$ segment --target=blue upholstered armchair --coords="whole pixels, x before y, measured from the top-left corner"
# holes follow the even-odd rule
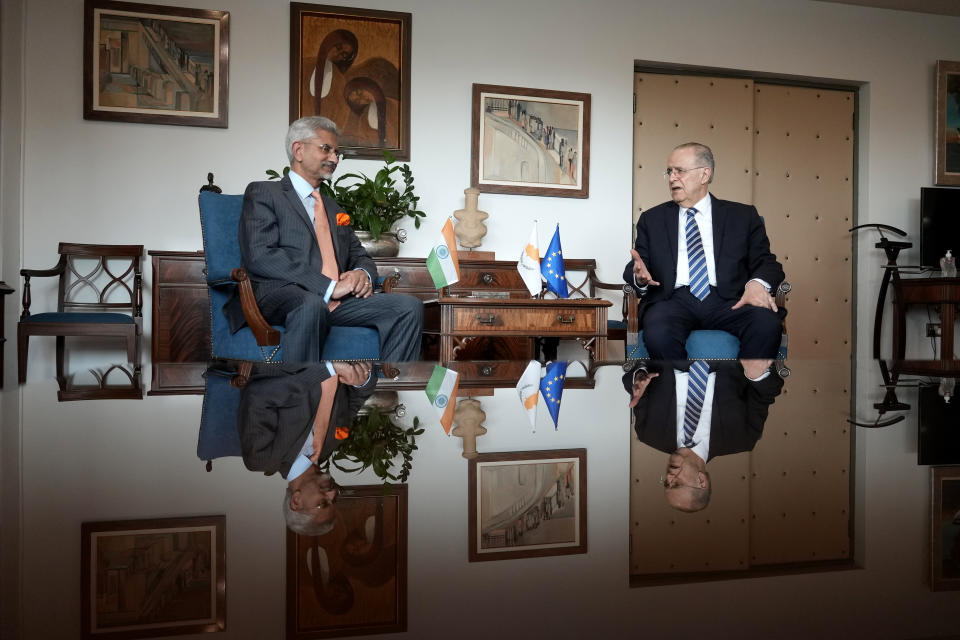
[[[199,205],[210,307],[211,337],[211,353],[214,358],[276,363],[283,360],[281,340],[285,328],[268,324],[258,309],[249,276],[243,267],[238,237],[243,195],[222,195],[220,188],[213,184],[213,174],[208,174],[208,185],[202,186],[199,196]],[[327,337],[322,356],[323,360],[372,360],[379,358],[379,335],[375,329],[360,327],[332,327]],[[247,325],[236,333],[232,333],[223,307],[238,286]]]

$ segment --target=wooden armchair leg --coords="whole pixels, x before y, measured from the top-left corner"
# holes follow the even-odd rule
[[[26,381],[29,339],[29,335],[24,332],[18,325],[18,383],[23,385]]]

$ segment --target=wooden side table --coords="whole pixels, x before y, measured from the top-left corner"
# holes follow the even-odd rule
[[[6,340],[4,332],[4,301],[6,296],[13,293],[14,289],[10,287],[4,282],[0,280],[0,389],[3,389],[4,379],[3,375],[4,363],[4,344]]]
[[[479,337],[552,337],[577,339],[590,355],[591,360],[604,360],[606,356],[607,308],[613,305],[608,300],[584,298],[547,300],[543,299],[515,298],[494,299],[475,297],[440,297],[437,302],[439,309],[439,327],[427,325],[424,332],[439,330],[441,362],[454,361],[458,351],[472,339]],[[431,317],[428,308],[427,319]]]
[[[960,278],[944,278],[893,278],[894,301],[893,328],[893,356],[895,360],[904,361],[905,353],[906,313],[908,306],[916,304],[936,304],[940,306],[941,328],[941,341],[939,359],[945,361],[954,360],[954,324],[956,316],[956,307],[960,302]]]

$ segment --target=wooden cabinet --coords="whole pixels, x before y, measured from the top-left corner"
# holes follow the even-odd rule
[[[202,252],[148,251],[152,264],[152,331],[151,352],[152,374],[151,388],[148,395],[199,394],[203,392],[203,374],[210,356],[209,305],[204,275],[205,265]]]

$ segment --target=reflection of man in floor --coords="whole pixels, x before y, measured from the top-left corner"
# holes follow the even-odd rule
[[[662,481],[666,501],[673,508],[688,512],[703,510],[709,503],[713,486],[705,464],[714,457],[752,450],[762,434],[769,408],[783,385],[782,379],[770,369],[771,360],[729,361],[639,362],[623,378],[624,387],[631,396],[629,405],[633,410],[636,434],[643,443],[670,455]],[[700,404],[699,410],[690,412],[690,404]],[[697,373],[697,363],[708,364]]]
[[[343,440],[341,427],[348,425],[375,388],[376,376],[371,374],[370,363],[322,362],[307,364],[268,365],[256,369],[242,391],[238,414],[238,428],[244,462],[248,469],[269,474],[278,472],[287,482],[283,500],[283,514],[289,529],[302,535],[320,535],[334,526],[339,488],[330,474],[321,471],[318,465],[330,457]]]

